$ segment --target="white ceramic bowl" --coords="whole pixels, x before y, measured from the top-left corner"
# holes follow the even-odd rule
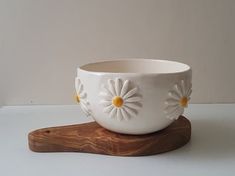
[[[77,69],[77,76],[75,80],[75,84],[77,95],[77,99],[80,104],[82,109],[87,116],[92,116],[97,123],[109,130],[120,133],[129,134],[144,134],[154,132],[162,129],[168,126],[182,114],[189,101],[192,90],[191,78],[192,74],[191,68],[187,65],[182,63],[172,61],[162,60],[136,59],[124,59],[122,60],[113,60],[93,63],[82,66]]]

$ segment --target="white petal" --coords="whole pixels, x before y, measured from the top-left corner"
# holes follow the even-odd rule
[[[184,80],[181,80],[181,86],[182,94],[184,97],[186,93],[185,89],[186,91],[186,85]]]
[[[109,101],[113,101],[112,100],[113,97],[109,94],[105,92],[101,92],[99,95],[105,100]]]
[[[84,113],[88,116],[90,115],[90,112],[86,105],[85,106],[82,102],[81,104],[81,108]]]
[[[121,109],[119,108],[117,108],[117,117],[120,122],[123,118],[122,114],[121,113]]]
[[[171,98],[170,98],[166,100],[165,103],[167,105],[178,105],[179,104],[179,100],[177,99],[178,100]]]
[[[110,101],[101,100],[100,103],[101,104],[104,106],[108,106],[112,105],[112,102]]]
[[[113,118],[117,115],[117,108],[114,107],[111,111],[110,113],[110,117]]]
[[[191,93],[192,93],[192,89],[191,88],[187,91],[186,96],[189,97],[190,97]]]
[[[116,96],[117,95],[114,87],[114,81],[110,79],[108,81],[109,91],[113,94],[111,95]]]
[[[82,94],[81,93],[83,90],[83,85],[80,80],[81,79],[76,79],[77,83],[75,84],[77,85],[76,90],[78,94]]]
[[[78,84],[80,84],[80,80],[77,76],[75,79],[75,83]]]
[[[186,84],[186,91],[190,89],[192,89],[192,82],[188,81],[188,84]]]
[[[113,107],[115,106],[111,105],[106,107],[103,109],[103,112],[107,113],[111,112],[111,110],[115,108]]]
[[[80,80],[77,76],[75,79],[75,85],[76,93],[79,94],[79,89],[81,82],[80,84]]]
[[[137,93],[138,89],[137,88],[133,88],[133,89],[129,91],[124,95],[123,99],[129,98],[130,97]]]
[[[122,97],[125,95],[128,90],[129,84],[129,80],[126,80],[123,85],[120,95]]]
[[[171,108],[166,108],[165,107],[164,112],[169,115],[169,114],[176,113],[174,112],[178,110],[177,109],[181,108],[179,105],[177,106],[171,106]]]
[[[115,91],[117,96],[119,96],[121,92],[122,84],[122,83],[121,79],[117,78],[116,80],[115,78]]]
[[[83,92],[83,84],[81,84],[78,86],[78,90],[77,91],[79,95]]]
[[[174,109],[180,105],[178,104],[174,104],[176,105],[169,105],[164,109],[165,113],[167,113],[171,110]]]
[[[83,99],[80,99],[80,103],[81,103],[85,105],[89,105],[89,102]]]
[[[83,92],[79,94],[79,97],[82,99],[86,98],[87,94],[84,92]]]
[[[85,106],[89,105],[89,102],[83,99],[81,99],[80,103],[84,105]]]
[[[174,87],[175,92],[177,93],[179,97],[182,97],[183,96],[182,91],[179,85],[177,84],[175,84]]]
[[[110,90],[105,86],[103,84],[102,89],[104,89],[105,92],[102,92],[105,93],[112,97],[114,96]],[[102,93],[100,94],[102,95]]]
[[[138,102],[142,99],[141,98],[136,96],[137,97],[132,97],[125,99],[125,102]]]
[[[169,115],[168,114],[168,118],[170,118],[172,120],[176,120],[180,117],[179,116],[183,114],[184,110],[184,108],[178,108],[180,109],[176,109],[178,110],[173,113]]]
[[[181,97],[179,95],[176,91],[169,91],[168,94],[168,96],[176,100],[179,100]]]
[[[134,112],[131,108],[130,108],[126,106],[123,107],[123,108],[127,113],[130,117],[136,116],[135,110]]]
[[[121,108],[120,110],[121,110],[122,115],[125,120],[129,120],[130,117],[125,110],[125,108]]]
[[[141,108],[142,107],[134,102],[131,103],[125,103],[125,106],[130,107],[128,108],[136,109],[136,110]]]
[[[188,81],[186,85],[185,83],[185,92],[184,96],[188,98],[191,94],[192,92],[192,83]]]

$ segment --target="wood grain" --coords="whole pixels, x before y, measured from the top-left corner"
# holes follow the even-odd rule
[[[191,132],[191,125],[189,120],[182,116],[180,116],[179,119],[174,122],[169,126],[163,130],[154,133],[143,135],[128,135],[111,132],[105,129],[100,126],[95,122],[86,123],[82,124],[65,126],[57,127],[53,127],[40,129],[29,133],[28,137],[29,147],[32,151],[39,152],[82,152],[102,154],[112,155],[119,156],[134,156],[151,155],[165,152],[173,150],[178,148],[186,144],[190,140]]]

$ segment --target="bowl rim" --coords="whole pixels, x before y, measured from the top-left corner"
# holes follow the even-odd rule
[[[189,72],[192,70],[190,66],[184,63],[176,61],[165,59],[156,59],[138,58],[123,58],[121,59],[109,59],[101,60],[94,62],[92,62],[85,64],[82,65],[77,68],[77,71],[84,72],[88,74],[101,75],[109,74],[116,75],[169,75],[180,74],[184,73]],[[162,73],[160,72],[119,72],[101,71],[93,71],[83,68],[86,67],[87,67],[91,65],[100,64],[110,62],[125,62],[127,61],[137,61],[160,62],[177,64],[181,65],[185,67],[186,68],[181,70],[183,71],[175,71]]]

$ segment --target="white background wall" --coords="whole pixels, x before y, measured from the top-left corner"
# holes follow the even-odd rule
[[[235,102],[235,0],[230,0],[0,0],[0,102],[8,105],[25,104],[70,104],[74,103],[73,97],[74,93],[74,79],[76,72],[76,67],[85,63],[108,58],[134,57],[171,59],[187,63],[193,67],[193,88],[192,103],[201,103]]]

